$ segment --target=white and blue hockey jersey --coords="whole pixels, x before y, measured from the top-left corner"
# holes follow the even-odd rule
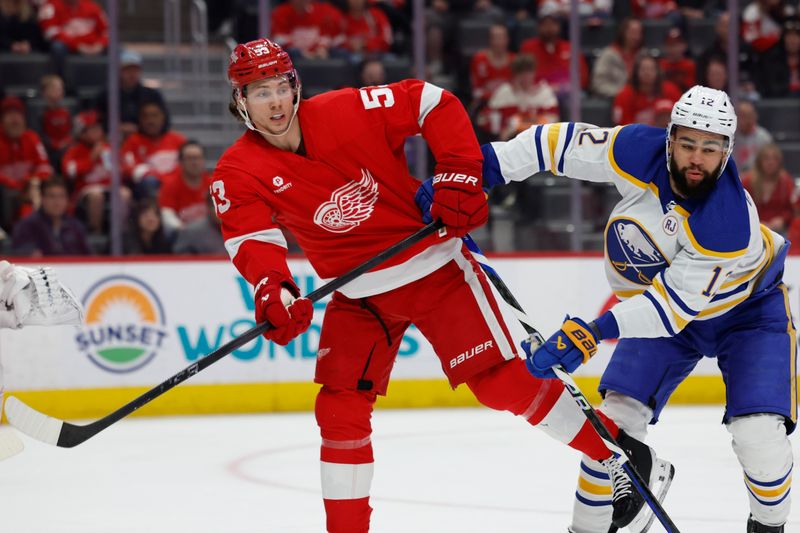
[[[622,337],[646,338],[672,336],[681,331],[689,322],[722,316],[748,298],[776,257],[785,253],[783,237],[760,225],[755,204],[742,186],[734,163],[730,160],[711,195],[701,200],[689,200],[678,197],[671,190],[665,158],[665,129],[639,125],[603,128],[581,123],[556,123],[531,127],[508,142],[497,142],[484,146],[484,182],[489,185],[521,181],[541,171],[588,181],[613,183],[622,197],[611,213],[605,231],[605,265],[607,281],[621,302],[612,308]]]

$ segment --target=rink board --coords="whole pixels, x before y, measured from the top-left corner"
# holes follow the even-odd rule
[[[0,358],[6,389],[54,416],[65,418],[93,418],[107,413],[161,382],[254,325],[252,289],[226,260],[193,261],[55,262],[60,275],[84,303],[87,313],[85,327],[28,328],[22,331],[0,331]],[[325,301],[318,303],[310,330],[284,348],[260,339],[250,343],[142,409],[141,414],[221,413],[311,410],[318,385],[312,382]],[[596,256],[571,257],[541,255],[494,258],[493,264],[544,335],[556,329],[566,313],[594,318],[615,301],[605,282],[602,259]],[[388,396],[380,400],[383,407],[475,406],[475,401],[464,386],[452,391],[444,379],[439,362],[418,330],[412,327],[403,339]],[[714,359],[704,359],[672,398],[675,403],[723,403],[725,391]],[[597,402],[596,384],[613,348],[613,343],[602,343],[598,355],[576,373],[580,386]],[[306,294],[323,284],[304,259],[291,259],[290,266],[302,291]],[[800,258],[789,258],[786,275],[794,315],[799,308]],[[510,312],[506,317],[516,340],[525,336]]]

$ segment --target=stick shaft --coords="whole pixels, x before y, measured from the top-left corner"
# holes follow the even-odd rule
[[[160,396],[169,390],[251,341],[257,338],[269,329],[270,325],[266,322],[257,325],[212,352],[110,414],[85,426],[81,426],[65,423],[58,440],[58,446],[71,447],[81,443]],[[339,277],[311,292],[305,297],[315,302],[324,298],[348,283],[392,257],[419,242],[443,228],[441,221],[435,221],[425,226],[413,234],[378,254],[372,258]]]
[[[556,375],[564,384],[568,391],[611,452],[626,459],[625,453],[612,436],[601,420],[572,377],[562,366],[552,367]],[[484,272],[495,287],[500,295],[514,310],[520,323],[527,333],[540,345],[544,344],[544,338],[533,325],[532,322],[507,286],[492,267],[479,261]],[[656,517],[669,533],[679,533],[677,527],[667,514],[637,470],[625,459],[621,465],[638,491],[652,509]],[[469,249],[478,254],[484,259],[477,244],[467,235],[464,239]]]

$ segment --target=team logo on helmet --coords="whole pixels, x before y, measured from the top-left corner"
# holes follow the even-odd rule
[[[362,176],[359,182],[352,181],[334,191],[331,196],[330,200],[320,205],[314,214],[314,222],[328,231],[335,233],[345,233],[356,227],[369,218],[374,210],[374,205],[379,197],[378,184],[368,170],[362,168]]]
[[[646,230],[635,221],[627,218],[618,218],[611,221],[606,230],[606,246],[608,259],[618,273],[633,283],[644,285],[650,285],[654,277],[668,266],[666,259]]]

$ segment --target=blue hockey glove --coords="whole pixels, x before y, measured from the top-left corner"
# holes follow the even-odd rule
[[[422,214],[422,219],[425,224],[429,224],[432,220],[430,209],[433,202],[433,189],[432,178],[423,182],[419,187],[415,195],[415,202],[418,206]]]
[[[570,374],[582,364],[586,362],[597,352],[598,339],[590,326],[583,320],[567,316],[560,330],[555,333],[541,346],[532,351],[530,338],[522,342],[521,346],[526,354],[526,365],[530,373],[539,378],[557,378],[551,367],[561,364]]]

